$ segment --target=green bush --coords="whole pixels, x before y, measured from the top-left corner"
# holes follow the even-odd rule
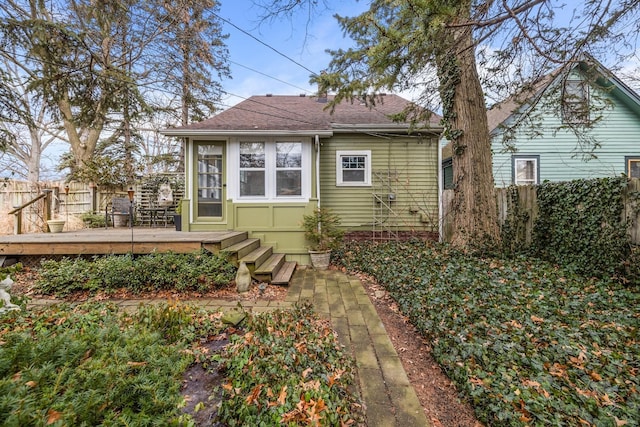
[[[349,242],[336,257],[348,269],[371,274],[387,288],[403,312],[424,336],[431,341],[435,358],[473,405],[478,417],[489,426],[560,425],[637,426],[640,419],[639,326],[637,309],[640,305],[640,293],[608,279],[588,278],[546,262],[522,257],[513,259],[477,258],[440,246],[421,243],[395,243],[379,244]]]
[[[193,291],[202,292],[227,285],[235,276],[236,268],[222,255],[214,255],[204,251],[187,254],[167,253],[154,253],[133,258],[129,255],[114,255],[94,258],[90,260],[80,258],[72,259],[66,258],[60,261],[44,260],[39,269],[39,278],[36,283],[37,288],[41,293],[62,296],[79,291],[87,291],[93,293],[100,291],[108,292],[123,288],[135,293],[162,290]]]
[[[105,214],[99,214],[91,212],[86,212],[81,215],[81,219],[87,228],[101,228],[106,226],[106,218]]]
[[[178,305],[149,306],[135,315],[121,314],[114,305],[90,303],[74,307],[65,305],[53,306],[41,311],[15,312],[0,318],[0,425],[12,426],[81,425],[182,425],[180,409],[183,399],[181,392],[181,375],[194,360],[195,344],[200,344],[200,340],[221,332],[224,326],[206,311]]]

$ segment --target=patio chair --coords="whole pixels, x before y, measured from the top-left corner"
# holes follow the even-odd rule
[[[120,227],[128,225],[126,224],[131,214],[130,210],[131,208],[131,204],[128,198],[122,197],[114,197],[111,202],[107,207],[105,212],[106,220],[106,225],[108,228],[110,220],[112,226],[116,227],[120,226]]]

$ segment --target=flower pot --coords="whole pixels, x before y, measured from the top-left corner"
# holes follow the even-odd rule
[[[126,227],[128,224],[129,216],[131,215],[127,214],[114,214],[113,217],[113,223],[114,227]]]
[[[312,266],[317,270],[326,270],[330,263],[330,259],[331,251],[310,251],[309,252],[311,259]]]
[[[174,214],[174,223],[176,231],[181,231],[181,215],[179,214]]]
[[[59,233],[63,231],[65,220],[48,220],[47,222],[49,230],[52,233]]]

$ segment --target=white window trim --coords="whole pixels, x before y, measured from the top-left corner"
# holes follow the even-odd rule
[[[539,184],[539,166],[540,168],[539,160],[539,156],[527,156],[521,155],[523,156],[514,156],[512,165],[513,169],[513,179],[514,185],[535,185]],[[534,182],[519,182],[517,177],[518,163],[520,161],[532,161],[535,163],[534,172]]]
[[[227,193],[230,200],[235,203],[267,203],[308,202],[311,196],[312,148],[310,139],[305,137],[294,138],[290,137],[266,137],[262,138],[254,137],[237,137],[230,141],[227,153],[227,174],[228,178]],[[276,196],[276,171],[281,169],[276,168],[276,142],[302,142],[302,159],[301,196]],[[265,142],[265,196],[240,196],[240,142]]]
[[[371,150],[336,150],[336,186],[371,187]],[[344,182],[342,178],[342,162],[341,160],[343,156],[365,156],[365,182]]]

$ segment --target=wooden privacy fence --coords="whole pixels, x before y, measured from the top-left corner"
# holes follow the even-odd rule
[[[79,218],[82,213],[92,212],[104,215],[106,207],[114,197],[128,197],[126,189],[119,191],[107,190],[94,185],[76,182],[52,181],[35,184],[21,181],[6,180],[0,184],[0,234],[13,234],[15,225],[14,215],[8,215],[15,209],[28,203],[39,196],[45,190],[51,190],[51,208],[52,217],[75,219],[81,224]],[[43,200],[38,200],[23,209],[21,220],[22,232],[39,232],[46,231],[44,204]],[[134,186],[136,206],[147,206],[153,198],[148,185],[140,183]],[[183,196],[183,191],[180,189],[173,194],[174,204]],[[167,180],[176,174],[166,174]],[[65,189],[68,184],[68,193]]]
[[[508,223],[517,228],[512,235],[516,236],[517,243],[530,244],[535,221],[538,215],[537,192],[537,186],[516,186],[505,188],[496,188],[496,198],[499,224],[502,228],[507,223],[507,219],[515,216],[517,220]],[[628,233],[632,244],[640,246],[640,207],[636,198],[631,196],[640,194],[640,179],[634,178],[628,181],[628,185],[624,197],[623,218],[629,221]],[[451,212],[453,197],[453,190],[444,190],[442,198],[443,210],[442,224],[443,236],[444,241],[450,241],[452,229]],[[512,192],[517,192],[517,196]]]

